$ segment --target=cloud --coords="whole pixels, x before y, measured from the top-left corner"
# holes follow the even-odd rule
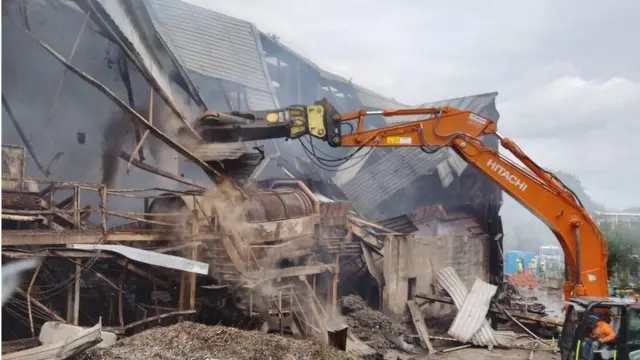
[[[440,1],[327,0],[295,6],[284,0],[209,1],[205,0],[187,0],[192,3],[253,22],[262,31],[277,34],[281,41],[327,70],[352,79],[356,83],[409,104],[415,104],[491,91],[499,91],[500,131],[515,140],[541,165],[577,174],[593,199],[612,207],[640,205],[634,180],[640,179],[640,167],[636,166],[636,135],[640,129],[640,46],[633,46],[633,34],[640,33],[636,18],[640,10],[640,2],[636,0],[618,0],[615,7],[603,2],[579,0],[520,2],[460,0]]]

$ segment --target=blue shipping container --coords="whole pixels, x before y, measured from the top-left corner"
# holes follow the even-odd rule
[[[504,275],[513,275],[517,273],[517,266],[516,259],[521,258],[525,261],[523,265],[525,272],[528,272],[528,268],[531,261],[537,254],[528,252],[517,251],[508,251],[504,253]]]

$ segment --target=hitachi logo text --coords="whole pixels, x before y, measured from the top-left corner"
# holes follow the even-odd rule
[[[523,192],[525,191],[528,185],[524,182],[520,180],[517,176],[512,174],[495,161],[490,158],[487,163],[488,167],[495,172],[501,177],[505,178],[508,182],[514,185],[518,188]]]

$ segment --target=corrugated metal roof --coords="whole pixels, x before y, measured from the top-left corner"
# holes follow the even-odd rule
[[[452,182],[454,173],[459,175],[468,165],[449,148],[442,149],[433,154],[427,154],[416,148],[397,148],[375,164],[363,168],[366,158],[357,159],[362,162],[339,173],[334,177],[334,182],[338,184],[350,201],[354,202],[357,209],[365,215],[370,215],[377,205],[400,189],[410,184],[418,178],[438,171],[439,176],[444,186]],[[471,111],[489,119],[496,121],[500,117],[495,105],[497,92],[489,93],[423,104],[421,107],[448,105],[463,110]],[[370,152],[366,157],[372,156]],[[413,209],[405,209],[409,212]],[[381,152],[377,149],[373,151]]]
[[[419,150],[407,148],[400,148],[372,166],[367,167],[350,180],[339,186],[349,200],[353,202],[358,211],[369,217],[377,205],[400,188],[410,185],[414,180],[421,176],[433,173],[439,163],[446,160],[450,155],[450,149],[443,149],[433,154],[427,154]]]
[[[472,288],[465,300],[463,305],[457,313],[448,331],[448,335],[464,343],[468,342],[472,337],[482,326],[487,321],[486,316],[491,304],[491,300],[497,290],[497,286],[491,285],[477,278]]]
[[[231,81],[248,87],[247,96],[252,111],[278,107],[277,101],[271,87],[271,81],[267,71],[258,31],[252,23],[178,0],[145,0],[150,4],[154,14],[153,18],[159,33],[185,67],[206,76]]]
[[[455,305],[458,309],[462,308],[469,294],[467,288],[452,267],[447,267],[436,273],[436,280],[447,292],[451,297]],[[480,328],[475,334],[472,339],[474,345],[485,346],[491,348],[495,346],[512,347],[516,339],[516,333],[508,331],[494,331],[491,327],[486,318]]]

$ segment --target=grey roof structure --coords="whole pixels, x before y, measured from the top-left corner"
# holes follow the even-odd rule
[[[404,108],[409,106],[401,103],[358,85],[353,84],[359,99],[363,106],[368,107],[384,109],[395,108]]]
[[[208,77],[230,81],[245,86],[249,106],[251,110],[261,110],[278,107],[278,102],[274,94],[264,58],[258,31],[252,23],[178,0],[145,0],[155,14],[152,18],[157,29],[162,37],[186,68]]]
[[[333,179],[358,210],[366,216],[372,217],[385,216],[394,216],[398,214],[381,214],[376,210],[376,206],[399,190],[409,185],[422,176],[437,173],[444,189],[453,182],[456,175],[460,175],[468,165],[449,148],[442,149],[433,154],[427,154],[420,149],[412,148],[399,148],[387,154],[375,164],[364,166],[367,159],[358,159],[358,165],[344,170]],[[499,117],[495,104],[497,93],[491,93],[424,104],[420,107],[449,105],[464,110],[472,111],[491,120],[497,121]],[[372,156],[375,152],[380,152],[384,150],[375,150],[366,157]]]
[[[220,79],[244,85],[251,110],[277,107],[276,93],[272,87],[264,52],[260,40],[270,36],[257,30],[251,23],[177,0],[145,0],[154,10],[157,29],[185,67],[206,77]],[[331,177],[360,212],[370,217],[395,216],[399,214],[382,214],[375,208],[389,196],[412,183],[420,177],[437,173],[443,188],[447,187],[463,172],[467,165],[450,149],[443,149],[431,155],[414,148],[395,149],[379,149],[361,152],[365,156],[357,156],[342,166],[341,170],[333,174],[323,174]],[[390,108],[405,108],[409,106],[353,83],[344,77],[325,71],[315,63],[276,40],[277,46],[317,72],[319,78],[332,83],[344,84],[346,89],[351,89],[362,107],[383,109]],[[495,107],[496,92],[423,104],[419,107],[448,105],[472,111],[492,120],[498,120],[499,115]],[[241,147],[237,149],[227,149],[216,144],[207,149],[201,149],[197,152],[204,157],[233,157],[245,149]],[[306,162],[306,157],[297,144],[293,144],[284,155],[299,158]],[[388,123],[415,120],[409,117],[383,119]],[[342,109],[349,112],[356,109]]]

